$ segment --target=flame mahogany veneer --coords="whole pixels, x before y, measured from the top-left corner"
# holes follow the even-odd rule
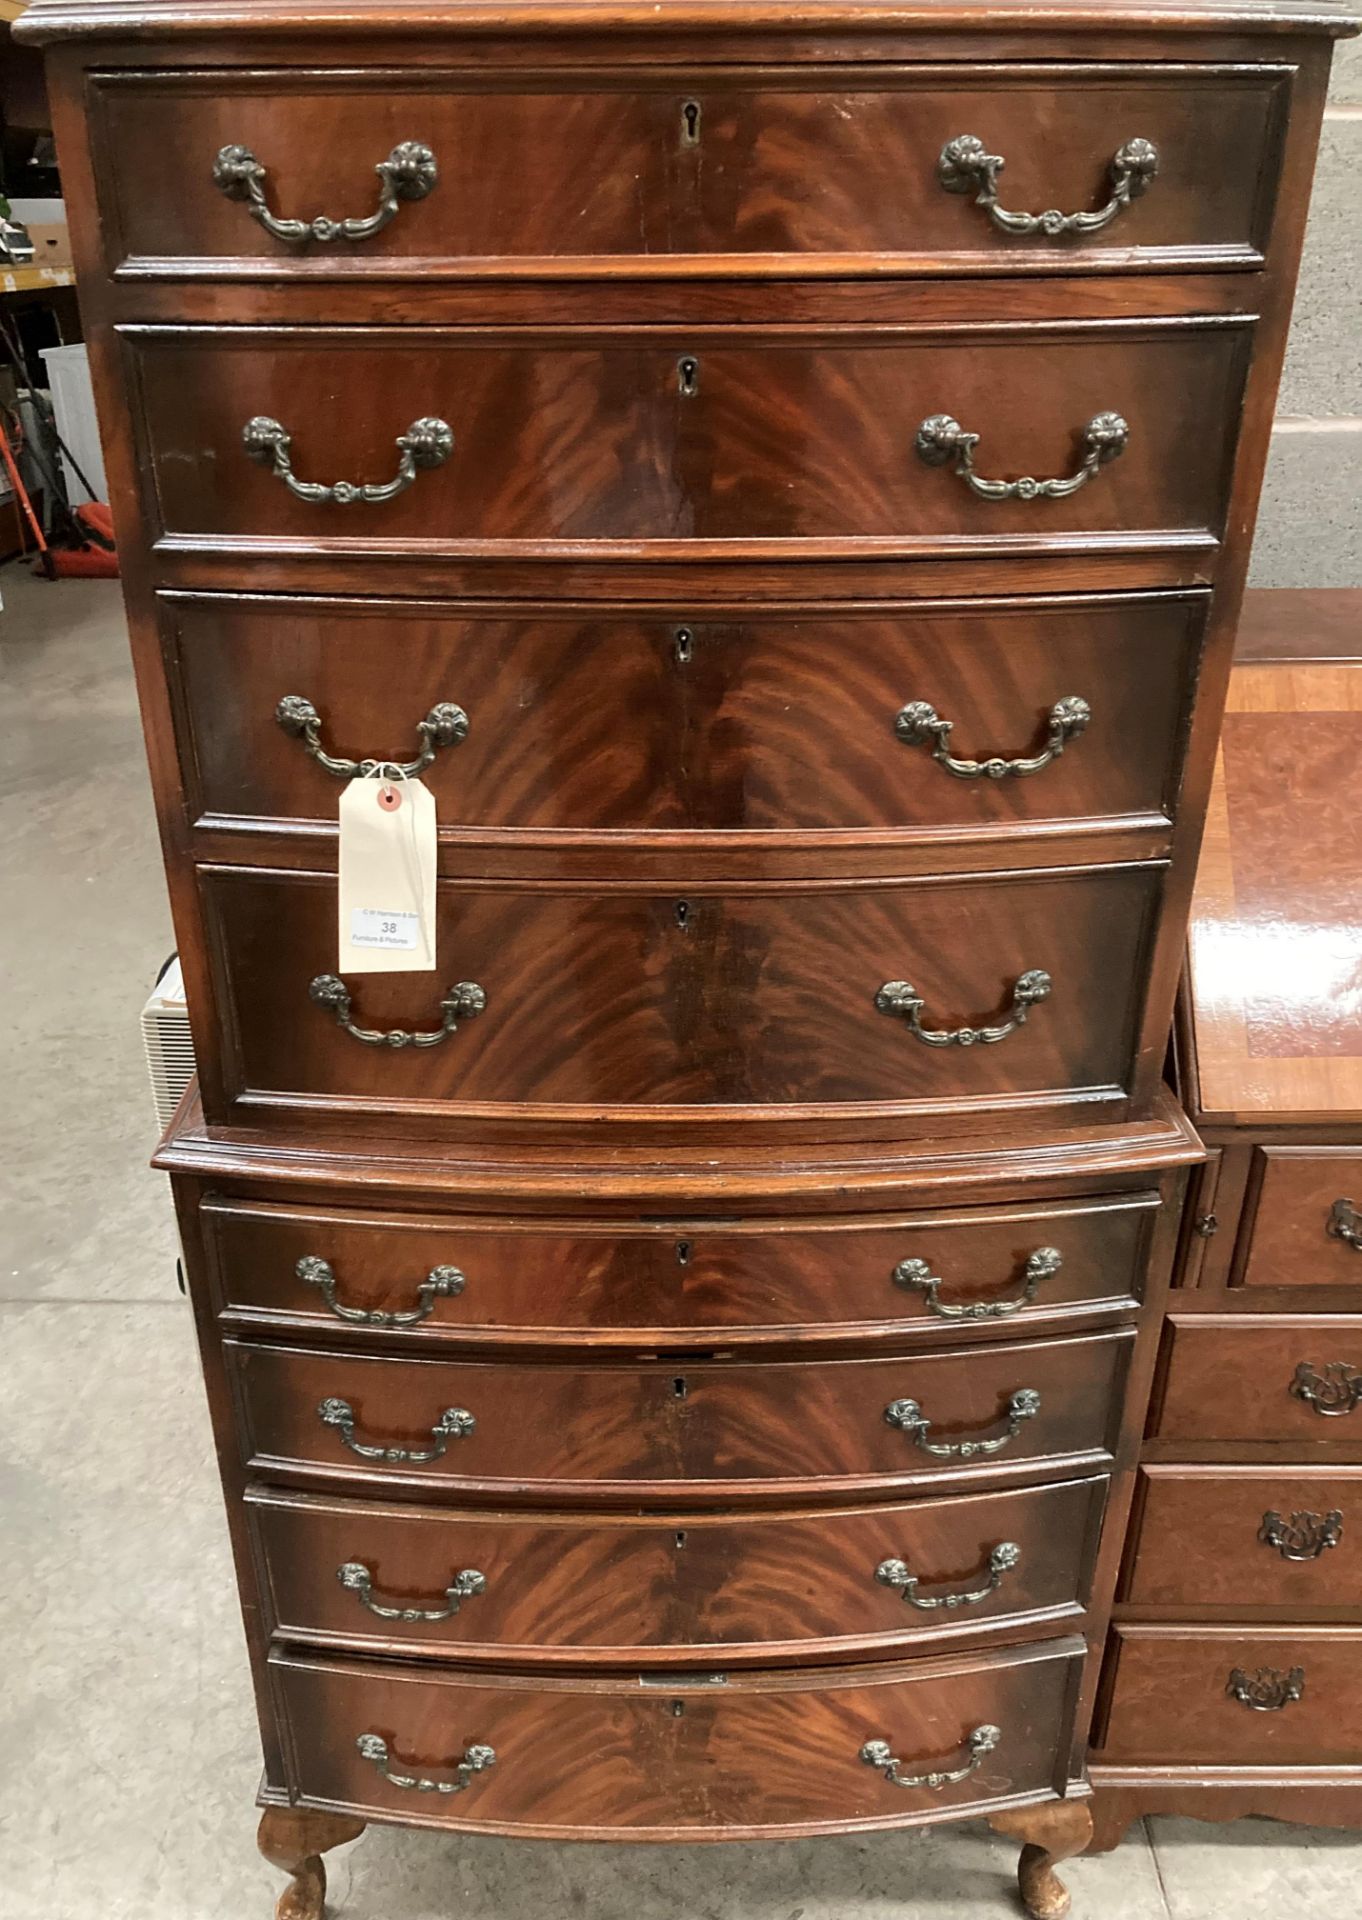
[[[199,1081],[159,1155],[172,1174],[232,1533],[265,1754],[261,1851],[289,1875],[279,1920],[321,1920],[326,1853],[374,1820],[538,1837],[715,1841],[985,1818],[1021,1846],[1020,1891],[1034,1920],[1067,1910],[1056,1867],[1091,1837],[1085,1752],[1185,1179],[1202,1149],[1159,1080],[1325,93],[1336,0],[998,0],[648,0],[35,0],[18,32],[45,42]],[[336,780],[320,761],[413,760],[426,742],[439,823],[438,972],[325,978],[335,969]],[[1129,1688],[1147,1701],[1191,1681],[1192,1644],[1132,1650]],[[456,1028],[429,1046],[363,1045],[343,1024],[433,1038],[455,983]]]

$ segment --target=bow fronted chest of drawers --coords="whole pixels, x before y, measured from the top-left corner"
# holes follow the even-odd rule
[[[256,1679],[265,1756],[261,1847],[293,1876],[280,1915],[316,1920],[326,1851],[373,1819],[515,1835],[670,1840],[789,1836],[983,1816],[1022,1841],[1022,1894],[1038,1917],[1068,1904],[1053,1867],[1089,1838],[1084,1748],[1186,1174],[1202,1150],[1159,1080],[1334,36],[1349,24],[1329,3],[752,4],[36,0],[21,31],[46,42],[200,1085],[161,1151],[176,1191]],[[337,800],[345,782],[394,768],[424,778],[438,817],[435,972],[346,973],[336,962]]]

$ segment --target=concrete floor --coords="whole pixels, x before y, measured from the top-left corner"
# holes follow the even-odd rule
[[[0,1322],[4,1391],[0,1398],[0,1688],[0,1912],[9,1920],[267,1920],[279,1878],[253,1851],[253,1800],[260,1769],[246,1669],[187,1308],[176,1290],[168,1193],[145,1165],[155,1134],[136,1017],[171,940],[116,584],[37,582],[11,565],[0,573],[0,927],[5,1097],[0,1108]],[[594,1920],[982,1920],[1015,1912],[1012,1847],[972,1825],[933,1832],[738,1848],[555,1847],[375,1830],[332,1857],[332,1911],[351,1920],[532,1920],[590,1911]],[[1255,1920],[1353,1910],[1362,1856],[1353,1836],[1248,1822],[1224,1829],[1162,1819],[1134,1829],[1118,1853],[1071,1864],[1075,1920]]]

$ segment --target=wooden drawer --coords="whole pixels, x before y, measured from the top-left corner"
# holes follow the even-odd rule
[[[637,275],[837,270],[864,253],[878,274],[931,270],[943,251],[978,269],[1251,263],[1267,241],[1288,68],[1043,65],[1025,69],[852,67],[754,78],[740,70],[515,75],[424,70],[172,73],[101,75],[94,92],[108,261],[138,275],[194,270],[219,276],[556,275],[626,270]],[[969,193],[946,192],[938,175],[943,148],[970,133],[1007,161],[999,198],[1006,209],[1090,211],[1110,202],[1114,155],[1133,138],[1156,146],[1158,174],[1107,226],[1089,234],[1004,233]],[[264,201],[274,218],[369,217],[380,203],[374,167],[410,141],[428,145],[439,177],[425,196],[401,201],[392,221],[363,242],[277,239],[213,182],[220,149],[246,146],[264,169]]]
[[[1195,1630],[1131,1625],[1114,1630],[1115,1668],[1102,1758],[1206,1765],[1355,1765],[1362,1760],[1362,1629],[1222,1627]]]
[[[1156,1429],[1160,1438],[1245,1442],[1285,1442],[1362,1449],[1362,1320],[1354,1316],[1191,1316],[1170,1318],[1171,1342]]]
[[[1045,1486],[851,1511],[583,1518],[556,1514],[504,1514],[345,1502],[256,1490],[247,1495],[278,1638],[457,1658],[590,1659],[627,1664],[704,1658],[751,1661],[907,1648],[945,1636],[1000,1635],[1022,1624],[1082,1617],[1107,1481],[1097,1477]]]
[[[1326,1148],[1261,1149],[1258,1159],[1261,1175],[1249,1242],[1239,1277],[1242,1285],[1271,1287],[1335,1285],[1362,1288],[1362,1149]]]
[[[716,891],[706,882],[682,895],[565,883],[518,889],[442,882],[437,905],[438,972],[351,976],[348,1020],[362,1030],[440,1031],[442,998],[461,981],[481,987],[486,1007],[432,1047],[363,1045],[337,1022],[345,1006],[309,998],[336,963],[336,883],[332,876],[219,868],[200,872],[212,940],[228,1087],[247,1106],[382,1113],[386,1127],[411,1115],[429,1135],[443,1118],[535,1124],[584,1117],[713,1130],[740,1118],[747,1133],[763,1119],[883,1115],[899,1132],[913,1112],[996,1116],[998,1108],[1082,1105],[1085,1117],[1129,1088],[1147,979],[1147,945],[1163,888],[1162,865],[900,883],[801,883]],[[1036,972],[1050,976],[1052,992],[997,1044],[926,1045],[911,1029],[912,1008],[892,984],[909,982],[923,1004],[917,1019],[925,1032],[1009,1026]]]
[[[180,747],[191,819],[242,824],[306,821],[334,832],[339,784],[274,717],[281,697],[298,694],[314,708],[323,749],[345,760],[418,756],[418,725],[438,702],[460,706],[469,731],[424,772],[447,836],[472,828],[546,832],[912,830],[966,834],[1006,831],[1017,823],[1165,823],[1173,812],[1205,610],[1203,599],[1158,595],[775,613],[740,609],[698,619],[684,607],[623,616],[606,607],[495,609],[359,600],[317,602],[209,594],[163,601],[163,627],[182,712]],[[956,777],[932,752],[968,762],[1046,756],[1058,742],[1060,753],[1029,777]],[[923,702],[952,727],[943,748],[906,710]],[[1091,715],[1079,734],[1051,716],[1057,704],[1077,698]]]
[[[1120,1417],[1119,1394],[1133,1333],[1122,1331],[1077,1339],[993,1346],[889,1359],[743,1362],[733,1361],[489,1363],[365,1356],[226,1341],[242,1414],[242,1456],[258,1471],[306,1469],[312,1476],[542,1496],[597,1498],[808,1489],[827,1497],[834,1483],[844,1493],[991,1475],[1046,1460],[1106,1465]]]
[[[998,1208],[869,1220],[632,1223],[406,1215],[305,1209],[211,1197],[200,1211],[214,1256],[221,1308],[229,1325],[389,1332],[422,1343],[589,1334],[594,1344],[750,1339],[798,1330],[804,1338],[891,1329],[950,1340],[961,1325],[990,1321],[999,1335],[1073,1317],[1084,1310],[1125,1311],[1138,1305],[1159,1195],[1149,1192],[1023,1208]]]
[[[458,552],[648,552],[718,540],[753,553],[808,550],[808,543],[869,539],[905,553],[963,537],[1036,541],[1109,531],[1130,540],[1221,527],[1253,326],[1246,317],[1047,323],[1019,331],[1000,325],[823,332],[715,329],[529,332],[418,328],[127,328],[122,335],[142,404],[137,423],[150,527],[191,545],[228,540],[318,550]],[[915,451],[920,426],[942,415],[981,437],[974,464],[983,478],[1073,477],[1089,456],[1088,423],[1115,414],[1130,428],[1127,447],[1068,497],[979,498],[949,465],[930,465]],[[397,442],[413,423],[434,417],[453,431],[453,452],[383,504],[300,499],[242,441],[249,421],[282,424],[296,477],[305,484],[390,484],[400,472]]]
[[[1136,1554],[1126,1584],[1126,1600],[1137,1605],[1208,1607],[1271,1607],[1292,1618],[1304,1609],[1356,1606],[1362,1597],[1362,1469],[1321,1470],[1286,1465],[1268,1470],[1152,1466],[1142,1470]]]
[[[290,1788],[302,1801],[349,1807],[416,1822],[549,1837],[666,1839],[745,1838],[923,1822],[1063,1790],[1082,1642],[1066,1638],[1001,1653],[817,1673],[564,1679],[499,1673],[475,1678],[395,1663],[329,1663],[319,1657],[272,1655],[270,1667],[286,1731]],[[907,1778],[968,1767],[970,1735],[980,1727],[996,1728],[997,1740],[962,1778],[928,1786],[896,1786],[860,1755],[867,1742],[884,1741]],[[467,1789],[447,1796],[405,1788],[380,1773],[381,1751],[360,1752],[357,1741],[379,1736],[390,1775],[454,1781],[468,1747],[489,1747],[495,1759],[465,1775]]]

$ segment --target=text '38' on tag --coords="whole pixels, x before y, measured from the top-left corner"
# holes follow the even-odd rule
[[[338,970],[341,974],[399,971],[430,971],[436,967],[435,919],[436,823],[434,798],[420,780],[365,777],[352,780],[341,793],[339,811],[340,843],[339,861]]]

